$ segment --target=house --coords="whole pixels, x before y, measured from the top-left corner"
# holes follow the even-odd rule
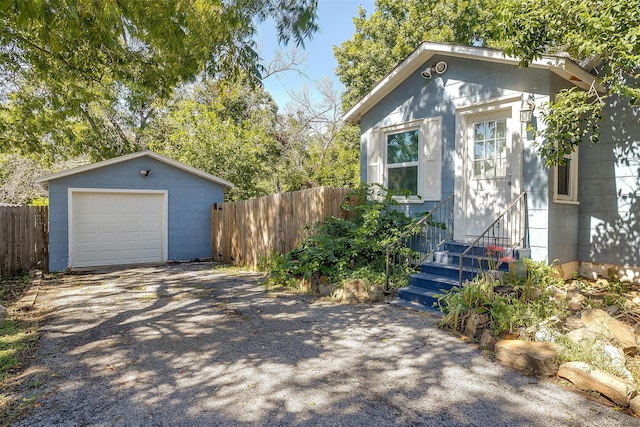
[[[602,90],[590,72],[566,57],[546,56],[534,61],[526,68],[519,67],[518,60],[493,49],[425,42],[371,89],[360,101],[344,114],[343,119],[361,126],[361,178],[363,182],[381,184],[388,188],[408,188],[414,197],[399,198],[400,207],[408,213],[429,211],[453,194],[453,241],[473,243],[522,193],[526,194],[526,205],[520,208],[520,218],[526,216],[520,225],[503,224],[504,228],[526,228],[526,236],[513,244],[537,261],[556,262],[565,277],[576,271],[588,275],[614,273],[640,281],[640,128],[638,110],[619,98],[610,99],[598,144],[584,143],[570,156],[566,166],[547,169],[537,152],[533,128],[542,129],[541,105],[550,100],[563,88],[577,87],[584,90]]]
[[[143,151],[44,176],[35,181],[49,188],[49,271],[59,271],[71,268],[197,259],[211,256],[210,228],[211,204],[224,202],[224,188],[232,188],[233,184],[202,171],[150,151]]]

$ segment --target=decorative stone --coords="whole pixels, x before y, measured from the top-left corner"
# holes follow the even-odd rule
[[[603,310],[599,309],[589,309],[582,312],[581,318],[586,328],[595,332],[603,335],[608,338],[612,338],[617,341],[624,352],[632,355],[636,353],[638,348],[635,336],[630,326],[618,320],[613,318]]]
[[[572,342],[577,344],[581,341],[585,340],[592,341],[598,339],[598,334],[583,327],[582,328],[571,331],[566,334],[567,338],[569,338]]]
[[[496,340],[493,336],[489,329],[484,329],[480,339],[480,346],[489,350],[494,350],[497,341]]]
[[[603,351],[606,357],[609,358],[611,365],[616,368],[616,374],[622,378],[630,382],[634,382],[633,377],[626,367],[626,358],[623,351],[618,348],[609,344],[605,344],[603,347]]]
[[[558,368],[554,360],[557,355],[557,351],[555,345],[551,343],[538,342],[514,340],[502,340],[495,345],[496,359],[507,365],[517,369],[535,373],[544,376],[552,376],[557,372]]]
[[[336,288],[336,286],[332,284],[322,284],[322,282],[319,286],[319,295],[324,297],[325,296],[330,296],[335,292]]]
[[[559,334],[554,330],[551,329],[546,326],[541,326],[534,334],[535,341],[542,342],[551,342],[551,343],[555,342],[556,338]]]
[[[567,298],[573,298],[579,295],[580,295],[580,291],[578,287],[574,286],[571,286],[566,289],[566,294]]]
[[[584,327],[584,325],[580,317],[576,316],[568,316],[564,323],[564,329],[569,331],[579,329]]]
[[[630,404],[629,405],[634,414],[639,415],[640,415],[640,396],[635,396],[630,400]]]
[[[473,310],[468,318],[467,317],[464,334],[470,338],[474,338],[478,332],[479,329],[484,327],[487,324],[488,318],[486,314],[479,314],[474,311]]]
[[[583,303],[586,299],[585,295],[580,294],[576,294],[578,295],[573,296],[569,299],[567,303],[569,310],[574,311],[578,311],[582,309],[583,307]]]
[[[616,305],[610,305],[612,306],[608,306],[606,312],[612,317],[617,315],[620,311],[620,307]]]
[[[579,389],[590,391],[595,391],[599,393],[618,404],[624,406],[629,406],[631,399],[636,396],[635,386],[631,383],[605,372],[596,369],[584,362],[568,362],[560,366],[558,372],[558,376],[566,379]]]

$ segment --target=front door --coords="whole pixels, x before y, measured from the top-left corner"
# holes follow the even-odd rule
[[[517,188],[520,184],[521,167],[520,150],[513,147],[519,146],[520,124],[513,116],[513,108],[510,106],[489,111],[459,115],[458,119],[462,120],[462,130],[459,134],[458,151],[463,159],[458,164],[456,186],[462,196],[459,205],[456,228],[456,239],[469,242],[480,236],[509,205],[519,192]]]

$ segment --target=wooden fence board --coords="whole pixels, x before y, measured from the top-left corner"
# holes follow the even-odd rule
[[[282,253],[290,252],[305,236],[301,232],[306,224],[316,223],[331,215],[346,218],[349,214],[342,210],[341,206],[349,190],[345,188],[319,187],[290,193],[282,193],[271,196],[243,201],[215,205],[211,210],[212,256],[217,260],[238,265],[255,267],[261,258],[268,256],[273,252]]]
[[[0,208],[0,275],[14,275],[22,271],[27,271],[33,268],[37,268],[47,271],[48,267],[48,207],[21,207],[5,206]]]

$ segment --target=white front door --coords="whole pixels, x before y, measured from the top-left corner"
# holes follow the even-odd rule
[[[456,193],[462,195],[457,205],[456,240],[471,241],[482,234],[509,205],[519,193],[521,182],[521,173],[520,122],[514,114],[515,108],[510,105],[478,112],[472,111],[457,116],[461,121],[457,144],[457,150],[462,156],[457,164]]]

